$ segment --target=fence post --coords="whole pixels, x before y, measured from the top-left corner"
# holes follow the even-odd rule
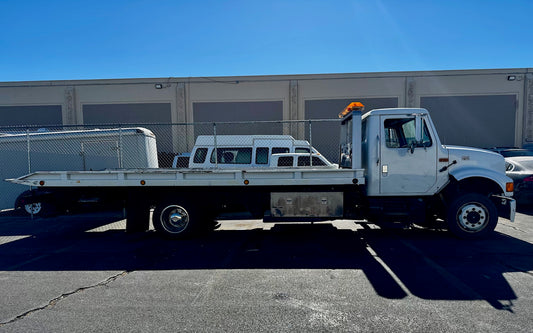
[[[28,173],[31,173],[31,160],[30,145],[30,141],[29,128],[26,129],[27,147],[27,155],[28,169]]]
[[[309,145],[310,161],[310,166],[312,166],[312,146],[313,148],[312,141],[312,122],[313,121],[309,120]]]
[[[120,125],[119,128],[119,151],[118,149],[119,157],[119,168],[123,168],[123,150],[122,129],[122,125]]]
[[[219,169],[218,168],[218,159],[217,142],[216,125],[216,123],[213,123],[214,142],[214,146],[215,164],[215,168]],[[208,155],[207,158],[210,158]]]
[[[31,173],[31,150],[30,141],[29,128],[26,128],[27,149],[27,155],[28,169],[28,173]],[[30,212],[31,220],[35,219],[34,218],[33,209],[33,206],[36,205],[32,203],[32,208]],[[33,186],[30,186],[30,191],[34,190],[33,189]]]

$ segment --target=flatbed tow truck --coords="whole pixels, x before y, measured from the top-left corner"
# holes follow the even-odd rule
[[[428,111],[420,108],[397,108],[372,110],[362,116],[363,104],[354,101],[339,114],[341,124],[339,168],[291,167],[286,168],[162,169],[122,169],[98,171],[59,171],[37,172],[6,181],[37,187],[33,200],[51,204],[59,198],[98,197],[103,200],[123,200],[126,209],[127,231],[146,231],[149,227],[150,208],[154,208],[152,222],[157,232],[173,238],[179,238],[214,227],[218,215],[227,211],[246,210],[255,218],[261,218],[266,222],[324,221],[339,219],[365,220],[377,224],[394,222],[430,226],[437,221],[444,222],[448,229],[460,238],[478,238],[490,234],[496,226],[499,216],[514,220],[516,205],[513,195],[513,181],[506,176],[504,159],[500,155],[481,149],[442,145]]]

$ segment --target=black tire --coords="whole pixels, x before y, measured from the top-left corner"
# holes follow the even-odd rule
[[[25,215],[29,216],[33,215],[35,217],[51,217],[56,215],[58,210],[56,206],[52,203],[48,201],[42,200],[31,203],[27,203],[28,201],[27,197],[31,197],[32,193],[31,191],[25,191],[16,198],[15,205],[15,209],[17,209]]]
[[[488,197],[481,194],[473,193],[461,194],[451,204],[448,209],[446,222],[449,230],[459,238],[470,239],[483,238],[493,232],[498,221],[498,212],[496,206]]]
[[[44,218],[52,217],[56,216],[58,211],[56,207],[51,203],[43,201],[44,202],[37,202],[33,204],[27,205],[26,205],[22,208],[24,212],[28,215],[32,215],[31,211],[31,207],[27,207],[33,205],[34,209],[33,210],[33,216]],[[38,206],[38,209],[35,209],[36,206]]]
[[[152,217],[152,222],[155,229],[158,233],[170,238],[183,238],[194,234],[201,230],[202,220],[200,212],[195,206],[184,203],[179,203],[172,201],[158,204],[154,210]]]

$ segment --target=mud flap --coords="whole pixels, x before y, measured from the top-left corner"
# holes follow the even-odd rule
[[[496,200],[495,203],[497,203],[498,210],[499,216],[509,220],[514,223],[516,212],[516,200],[512,198],[503,196],[495,195],[491,196]]]

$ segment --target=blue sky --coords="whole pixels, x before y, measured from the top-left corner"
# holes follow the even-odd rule
[[[222,1],[120,0],[64,1],[0,0],[0,81],[52,80],[125,78],[261,75],[433,70],[533,67],[533,44],[531,40],[533,1],[453,0],[417,1],[402,0],[366,0]]]

